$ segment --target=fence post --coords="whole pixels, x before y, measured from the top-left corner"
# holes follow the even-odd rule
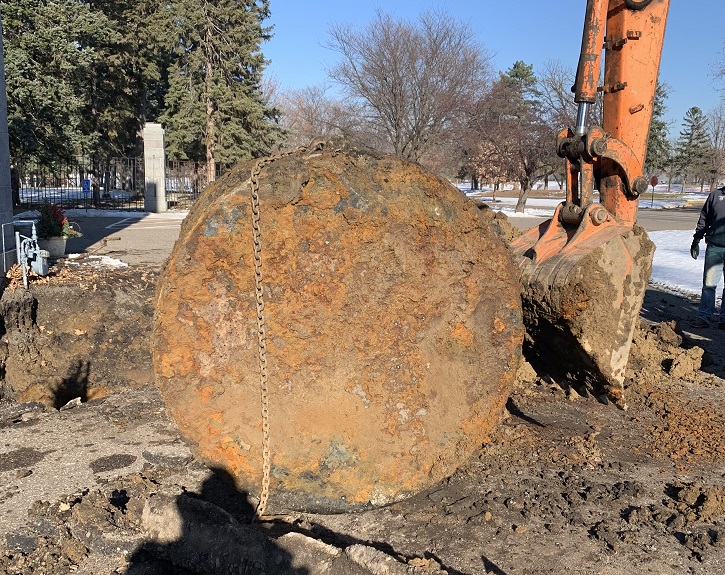
[[[164,132],[163,127],[157,123],[146,123],[143,130],[144,150],[144,164],[145,182],[144,209],[148,212],[163,212],[167,211],[166,192],[165,188],[166,182],[165,167]]]

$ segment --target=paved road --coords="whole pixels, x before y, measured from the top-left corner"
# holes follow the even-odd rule
[[[638,222],[648,231],[673,230],[690,230],[694,231],[696,225],[701,211],[700,207],[655,210],[643,209],[638,211]]]
[[[157,268],[161,266],[170,253],[179,234],[180,225],[187,212],[169,212],[161,214],[145,214],[139,217],[113,216],[70,216],[71,220],[77,222],[83,232],[83,237],[69,241],[67,251],[69,253],[86,251],[120,260],[128,264],[142,264]],[[639,211],[639,221],[648,231],[667,230],[694,230],[700,212],[700,208],[678,208],[680,209],[656,210],[643,209]],[[533,228],[547,218],[542,217],[511,217],[510,222],[521,229]]]
[[[73,215],[68,218],[79,225],[83,233],[81,238],[69,240],[67,247],[67,253],[90,251],[95,255],[102,255],[117,259],[131,265],[139,263],[159,269],[170,253],[179,235],[180,225],[187,212],[168,212],[161,214],[145,214],[140,217],[112,216],[83,216]]]
[[[673,230],[694,230],[698,220],[700,212],[700,207],[690,207],[688,208],[664,209],[640,209],[638,212],[638,222],[648,231]],[[547,218],[543,217],[513,217],[508,220],[519,229],[526,230],[538,225]]]

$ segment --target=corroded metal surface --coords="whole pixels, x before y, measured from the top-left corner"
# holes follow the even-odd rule
[[[425,488],[448,475],[478,448],[499,419],[518,366],[523,333],[518,282],[510,255],[472,203],[446,182],[412,164],[365,155],[326,152],[285,157],[265,166],[259,175],[270,413],[271,475],[269,512],[289,508],[311,511],[342,511],[389,503]],[[262,440],[252,230],[249,191],[250,163],[227,175],[204,194],[185,221],[179,239],[159,281],[153,339],[156,379],[174,419],[201,459],[232,473],[240,489],[258,497],[262,474]]]

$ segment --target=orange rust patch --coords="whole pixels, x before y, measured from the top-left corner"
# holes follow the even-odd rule
[[[224,418],[222,413],[218,411],[209,414],[207,421],[208,426],[207,427],[209,434],[216,436],[220,435],[223,421]]]
[[[474,334],[465,326],[459,322],[451,333],[451,337],[453,338],[463,345],[469,347],[473,345],[474,338]]]
[[[500,318],[496,317],[495,319],[494,317],[494,324],[493,328],[495,333],[500,333],[505,330],[506,326],[506,325]]]
[[[208,403],[209,399],[215,394],[215,387],[207,385],[197,390],[197,394],[200,400],[204,403]]]

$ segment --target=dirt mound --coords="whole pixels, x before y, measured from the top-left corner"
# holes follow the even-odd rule
[[[3,336],[0,345],[0,368],[4,374],[0,396],[21,401],[35,401],[57,408],[79,396],[82,401],[102,397],[117,390],[153,384],[149,344],[152,309],[151,298],[155,285],[157,274],[144,268],[121,268],[99,267],[91,262],[61,260],[61,264],[52,267],[49,277],[33,280],[28,291],[16,282],[5,287],[0,298],[0,313]]]
[[[685,466],[690,463],[704,464],[725,459],[725,444],[722,433],[716,431],[725,429],[725,413],[722,408],[723,390],[722,381],[701,370],[712,363],[710,355],[683,332],[675,320],[653,325],[642,322],[634,337],[627,374],[628,382],[626,393],[632,404],[632,413],[648,429],[648,435],[644,437],[642,448],[667,456]]]
[[[488,222],[507,245],[522,234],[521,230],[510,223],[507,216],[503,212],[492,210],[488,204],[480,200],[472,199],[473,204],[477,206],[480,211],[483,218]]]

